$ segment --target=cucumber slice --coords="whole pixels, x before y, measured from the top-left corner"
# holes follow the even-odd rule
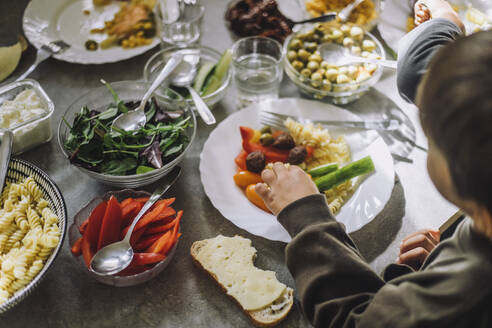
[[[323,192],[332,188],[346,181],[358,176],[362,175],[367,174],[375,170],[374,164],[370,156],[368,156],[356,161],[352,162],[344,167],[335,171],[314,179],[314,181],[320,192]]]
[[[329,164],[322,165],[308,171],[307,173],[311,175],[313,178],[322,176],[337,170],[338,168],[338,164],[334,163],[327,163]]]
[[[206,62],[201,65],[193,84],[193,88],[199,93],[202,89],[208,76],[212,72],[216,65],[210,62]]]
[[[202,97],[210,94],[217,90],[221,85],[223,77],[227,74],[230,63],[232,59],[232,51],[229,49],[227,49],[222,56],[211,75],[207,80],[202,90]]]

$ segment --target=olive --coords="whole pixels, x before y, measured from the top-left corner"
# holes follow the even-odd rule
[[[281,149],[290,149],[294,147],[295,147],[295,143],[292,137],[287,133],[283,132],[276,138],[272,146]]]
[[[260,137],[260,142],[263,146],[267,146],[271,145],[275,141],[271,133],[263,133]]]
[[[322,76],[324,76],[324,75],[326,72],[326,70],[322,68],[320,68],[315,72],[318,73]]]
[[[323,77],[320,73],[316,72],[311,75],[311,79],[314,81],[322,81]]]
[[[292,40],[289,45],[289,48],[293,50],[297,50],[303,47],[303,42],[299,39],[296,38]]]
[[[325,73],[325,77],[332,82],[334,82],[335,81],[338,74],[338,70],[335,68],[329,68]]]
[[[303,163],[307,156],[307,151],[305,147],[303,146],[296,146],[289,151],[288,157],[288,161],[290,164],[297,165]]]
[[[342,84],[350,82],[350,80],[348,76],[344,74],[339,74],[336,79],[337,84]]]
[[[269,133],[271,134],[272,132],[272,130],[270,126],[264,126],[260,131],[262,134]]]
[[[311,54],[307,51],[304,49],[299,49],[297,53],[297,56],[299,60],[304,61],[308,61],[309,58]]]
[[[320,67],[326,70],[332,67],[328,62],[324,61],[322,61],[320,65]]]
[[[297,59],[297,52],[293,50],[289,50],[287,53],[287,56],[288,60],[292,62],[292,61]]]
[[[85,43],[85,48],[90,51],[94,51],[98,49],[98,43],[96,41],[88,39]]]
[[[247,168],[250,172],[259,173],[263,170],[266,165],[265,157],[263,153],[259,151],[256,151],[249,153],[246,158],[246,166]]]
[[[314,54],[312,55],[310,55],[308,59],[309,61],[313,61],[321,63],[322,59],[321,56]]]
[[[312,41],[314,36],[315,35],[314,30],[310,30],[304,33],[304,35],[305,39],[309,41]]]
[[[319,63],[314,61],[310,61],[307,65],[307,69],[308,67],[311,71],[315,71],[319,69]]]
[[[354,41],[353,39],[349,37],[345,37],[343,40],[343,46],[349,48],[353,46],[354,45]]]
[[[292,66],[295,67],[293,68],[299,71],[304,67],[304,65],[301,61],[297,60],[295,60],[292,62]]]
[[[319,45],[315,42],[307,42],[305,45],[305,49],[308,51],[313,52],[317,50],[318,46]]]
[[[360,56],[361,54],[361,48],[358,46],[352,46],[351,49],[352,54],[357,55],[355,56]]]
[[[329,80],[325,79],[324,78],[321,88],[324,91],[331,91],[331,82]]]
[[[306,68],[305,68],[301,70],[300,74],[306,77],[310,77],[312,73],[312,71],[310,69]]]
[[[350,26],[345,24],[341,26],[340,29],[343,33],[348,34],[350,31]]]

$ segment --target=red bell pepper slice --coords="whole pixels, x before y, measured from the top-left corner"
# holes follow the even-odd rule
[[[82,242],[83,236],[81,236],[73,245],[71,248],[71,251],[74,256],[76,256],[76,257],[81,255],[82,251],[81,246],[82,248]]]
[[[174,222],[175,222],[175,224],[173,228],[171,237],[169,239],[160,251],[161,254],[167,254],[169,251],[174,245],[177,240],[180,221],[182,217],[183,213],[183,211],[179,211]]]
[[[108,204],[102,222],[97,245],[97,250],[98,250],[109,244],[110,244],[119,240],[121,225],[121,210],[120,205],[115,197],[112,195],[108,202]]]
[[[146,234],[153,234],[161,232],[164,232],[170,229],[175,225],[174,218],[168,223],[159,225],[152,227],[148,227],[145,233]]]
[[[141,197],[139,198],[135,198],[134,200],[139,202],[146,203],[148,201],[149,197]]]
[[[145,251],[145,252],[150,253],[161,253],[161,251],[165,246],[168,241],[171,237],[172,236],[172,232],[173,231],[169,230],[164,234],[157,240],[148,248]]]
[[[246,163],[246,158],[248,154],[244,149],[242,150],[241,150],[240,154],[235,158],[235,162],[238,167],[242,170],[247,170]]]
[[[82,236],[84,234],[86,229],[89,222],[89,218],[88,218],[80,225],[79,230],[79,231]]]
[[[134,265],[132,261],[129,266],[119,273],[118,272],[118,276],[130,276],[138,274],[143,272],[149,269],[150,267],[146,265]]]
[[[144,234],[146,230],[144,227],[143,229],[135,230],[133,232],[130,238],[130,243],[133,248],[140,240]]]
[[[251,142],[251,141],[254,136],[254,129],[248,127],[240,126],[240,131],[242,138],[242,144],[243,148],[248,154],[255,151],[260,151],[265,155],[265,159],[267,163],[274,162],[281,162],[286,163],[288,159],[289,150],[283,150],[268,146],[264,146],[260,144]]]
[[[130,197],[128,198],[127,198],[120,203],[120,205],[122,209],[126,206],[134,201],[134,199]]]
[[[166,258],[166,256],[161,254],[155,253],[135,253],[132,262],[136,265],[145,265],[158,263]]]
[[[150,235],[146,235],[140,239],[138,243],[134,246],[134,249],[138,251],[142,251],[146,249],[162,236],[165,233],[163,232],[164,233],[159,233]]]
[[[132,223],[133,218],[137,215],[143,206],[143,203],[135,201],[132,201],[125,206],[121,206],[122,218],[122,226],[126,226]]]
[[[81,244],[83,258],[88,268],[89,266],[90,268],[90,262],[94,255],[94,253],[91,247],[87,234],[84,234],[83,238],[82,239],[82,246]]]
[[[88,223],[84,235],[87,239],[92,251],[95,251],[97,248],[99,236],[103,219],[107,206],[107,202],[103,201],[92,211],[88,219]]]

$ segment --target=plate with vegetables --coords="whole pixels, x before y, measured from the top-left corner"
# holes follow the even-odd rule
[[[61,40],[71,47],[53,56],[57,59],[73,63],[90,64],[99,64],[124,60],[141,54],[158,45],[160,41],[156,34],[156,28],[153,10],[156,0],[131,0],[127,1],[105,0],[33,0],[28,5],[23,16],[23,26],[25,34],[30,43],[39,49],[44,45],[54,41]]]
[[[235,113],[220,123],[210,135],[204,146],[201,156],[200,167],[201,178],[204,189],[211,202],[226,218],[239,227],[257,235],[273,240],[288,242],[291,237],[268,210],[254,191],[254,185],[261,181],[260,171],[271,167],[270,163],[281,162],[291,165],[298,165],[311,176],[321,193],[325,194],[329,207],[339,221],[345,224],[348,232],[356,231],[372,220],[383,208],[390,197],[394,184],[394,174],[393,160],[387,146],[379,135],[374,131],[363,131],[354,129],[325,127],[309,123],[309,119],[352,120],[361,120],[357,115],[332,105],[303,99],[285,98],[253,105]],[[261,124],[258,115],[261,110],[285,114],[297,118],[285,120],[283,127],[268,127]]]

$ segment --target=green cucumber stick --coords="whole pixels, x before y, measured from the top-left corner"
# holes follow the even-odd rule
[[[345,182],[346,181],[361,175],[367,174],[372,172],[375,170],[373,161],[370,156],[368,156],[353,162],[335,171],[314,179],[314,181],[321,193]]]
[[[314,178],[322,176],[337,170],[338,168],[338,164],[336,163],[329,163],[314,168],[306,172],[309,174]]]
[[[227,74],[230,63],[232,59],[232,51],[228,48],[223,54],[221,58],[215,67],[215,68],[207,80],[201,91],[202,91],[202,97],[212,93],[217,90],[221,86],[223,77]]]

